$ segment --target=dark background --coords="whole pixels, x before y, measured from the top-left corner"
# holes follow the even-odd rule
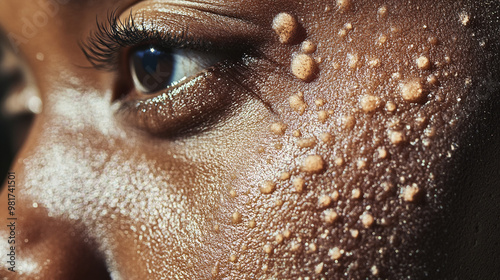
[[[5,66],[6,57],[12,53],[12,50],[8,48],[5,38],[0,33],[0,185],[0,190],[1,189],[14,157],[17,151],[24,141],[25,135],[28,130],[32,120],[32,115],[27,113],[23,113],[12,115],[7,114],[4,109],[4,103],[9,94],[21,91],[24,78],[21,68],[7,69]]]

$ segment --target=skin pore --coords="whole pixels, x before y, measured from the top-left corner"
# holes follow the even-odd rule
[[[499,4],[494,1],[334,1],[176,1],[170,0],[58,1],[57,9],[27,40],[23,18],[33,19],[48,1],[4,1],[0,5],[0,25],[17,39],[13,41],[33,73],[43,101],[43,111],[35,119],[30,135],[11,170],[17,173],[18,271],[15,275],[2,268],[0,275],[13,279],[411,279],[481,278],[498,275],[498,238],[493,234],[498,216],[498,170],[497,152],[499,132],[495,124],[499,103]],[[190,48],[197,42],[207,43],[207,55],[221,55],[223,61],[203,73],[195,73],[181,84],[147,95],[136,91],[131,81],[125,49],[117,54],[113,71],[93,69],[80,47],[96,29],[96,20],[105,24],[113,11],[122,22],[129,22],[131,14],[140,28],[153,28],[180,40],[179,48]],[[0,201],[2,220],[6,219],[7,192],[4,188]],[[2,239],[9,234],[1,228]]]

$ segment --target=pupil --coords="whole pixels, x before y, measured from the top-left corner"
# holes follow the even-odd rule
[[[152,46],[149,46],[144,48],[137,50],[132,54],[131,64],[132,75],[137,88],[144,93],[154,93],[167,87],[172,84],[172,77],[174,58],[170,52],[159,50]]]

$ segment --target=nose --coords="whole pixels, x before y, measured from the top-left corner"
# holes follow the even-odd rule
[[[28,280],[35,279],[59,280],[82,279],[110,279],[103,258],[97,252],[97,246],[91,239],[87,238],[84,229],[80,228],[73,223],[49,216],[46,210],[21,192],[24,180],[22,171],[18,172],[19,168],[15,165],[11,170],[17,170],[10,173],[1,193],[0,200],[0,258],[0,279],[7,279],[11,280],[24,279]]]

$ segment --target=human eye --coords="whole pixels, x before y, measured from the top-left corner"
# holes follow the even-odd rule
[[[152,134],[167,138],[174,138],[207,130],[228,116],[234,108],[248,98],[259,98],[243,81],[252,62],[259,58],[255,51],[255,45],[252,40],[256,30],[250,24],[234,19],[224,18],[238,28],[232,30],[215,22],[221,21],[215,17],[207,17],[206,25],[202,27],[198,24],[192,25],[189,19],[177,20],[178,14],[166,14],[159,20],[157,16],[149,18],[143,13],[138,17],[137,13],[122,19],[111,13],[106,23],[98,23],[98,27],[82,45],[82,50],[95,69],[112,71],[116,76],[112,101],[118,104],[117,116],[127,124]],[[221,36],[214,36],[207,31],[211,24],[214,32]]]
[[[197,52],[192,50],[174,49],[163,49],[153,44],[136,49],[131,52],[129,60],[130,68],[130,74],[136,90],[144,94],[153,94],[168,88],[174,86],[212,66],[223,59],[215,55],[208,55],[202,52]]]

